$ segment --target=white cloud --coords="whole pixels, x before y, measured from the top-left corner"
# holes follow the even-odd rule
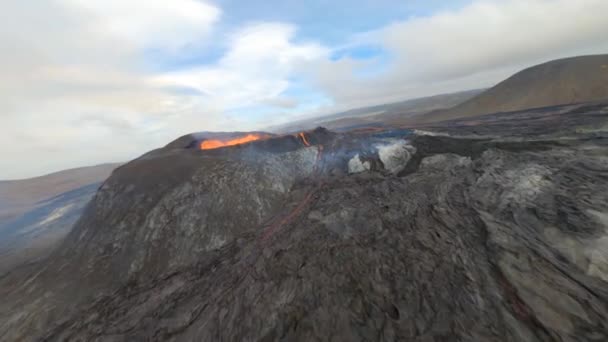
[[[297,107],[299,103],[298,103],[297,99],[291,97],[279,96],[274,98],[270,98],[262,102],[262,104],[263,104],[274,107],[286,109],[292,109]]]
[[[318,62],[307,70],[316,69],[316,82],[342,107],[352,107],[483,86],[489,86],[522,68],[553,59],[576,55],[608,52],[608,20],[604,17],[608,10],[608,0],[478,0],[458,10],[442,12],[423,17],[416,17],[392,24],[378,30],[358,35],[354,44],[380,43],[390,56],[390,66],[382,73],[366,78],[355,76],[359,71],[385,62],[372,60],[364,62],[347,59]]]
[[[604,16],[608,11],[608,2],[601,0],[505,0],[500,1],[477,1],[459,11],[440,13],[430,17],[414,19],[392,25],[384,29],[382,33],[386,47],[409,66],[408,70],[414,76],[430,79],[464,76],[487,69],[581,53],[594,50],[604,52],[608,45],[608,22]]]
[[[128,40],[133,44],[147,48],[174,49],[182,48],[190,44],[196,44],[209,33],[219,18],[221,13],[220,9],[205,2],[194,0],[106,0],[102,1],[80,0],[62,0],[60,1],[85,12],[90,17],[87,27],[100,35],[112,35]]]
[[[61,169],[95,163],[126,160],[168,142],[176,136],[197,129],[218,129],[224,119],[214,104],[206,103],[190,95],[179,95],[160,88],[149,81],[150,73],[143,68],[146,50],[155,49],[175,53],[180,49],[203,44],[220,13],[219,9],[206,3],[193,0],[178,0],[170,2],[130,0],[101,2],[70,0],[39,1],[34,5],[24,2],[10,2],[1,6],[4,14],[0,36],[0,75],[0,152],[3,157],[0,161],[0,178],[26,177]]]
[[[294,43],[295,26],[279,23],[261,23],[250,25],[237,31],[229,38],[228,49],[226,53],[216,65],[193,68],[166,74],[155,79],[161,85],[188,87],[198,90],[210,101],[221,104],[225,109],[239,108],[257,104],[265,104],[278,103],[276,98],[289,87],[289,78],[298,64],[324,57],[328,53],[325,48],[315,43]],[[285,105],[285,101],[280,101],[279,106]]]
[[[1,118],[0,151],[4,158],[0,160],[0,178],[27,177],[60,169],[103,162],[128,160],[151,149],[161,146],[181,135],[198,130],[246,129],[252,123],[235,119],[224,113],[233,109],[258,105],[293,108],[298,102],[281,94],[289,87],[289,79],[299,63],[322,57],[328,51],[316,43],[294,43],[295,26],[278,23],[258,23],[235,29],[225,42],[226,53],[217,62],[170,73],[145,70],[147,53],[152,50],[174,55],[190,52],[207,44],[222,11],[211,4],[196,0],[176,0],[169,3],[158,0],[112,0],[103,2],[79,0],[45,0],[34,6],[19,2],[4,6],[5,13],[9,13],[0,33],[0,48],[9,52],[0,55],[0,111]],[[188,92],[183,89],[195,89],[198,93]]]
[[[226,37],[217,27],[223,12],[212,3],[198,0],[90,0],[40,0],[34,5],[26,1],[10,1],[1,8],[3,15],[0,32],[0,146],[0,178],[25,177],[60,169],[102,162],[126,160],[166,143],[179,135],[198,130],[248,129],[262,114],[248,122],[224,114],[267,105],[292,111],[306,107],[319,113],[330,110],[303,102],[304,98],[321,98],[325,95],[334,101],[334,110],[493,84],[520,68],[546,60],[578,54],[608,52],[608,22],[604,17],[608,10],[608,2],[603,0],[478,0],[458,10],[411,18],[354,37],[352,44],[379,44],[388,52],[389,62],[384,58],[365,60],[342,59],[332,62],[329,49],[315,42],[296,40],[296,26],[286,23],[254,23],[243,26],[221,28],[233,32]],[[219,60],[170,72],[147,71],[151,51],[166,58],[193,57],[208,47],[219,46],[225,50]],[[310,75],[318,89],[301,97],[287,91],[295,82],[305,82]],[[294,92],[307,93],[302,86]]]

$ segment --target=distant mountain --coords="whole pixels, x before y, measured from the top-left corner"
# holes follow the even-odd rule
[[[600,55],[583,56],[556,60],[528,68],[516,74],[479,95],[467,101],[448,110],[443,110],[416,117],[414,121],[419,122],[429,122],[464,117],[472,117],[485,114],[516,111],[534,108],[595,101],[608,99],[608,54]]]
[[[33,261],[47,255],[52,249],[69,231],[101,184],[119,164],[104,164],[95,166],[66,170],[35,178],[10,181],[0,181],[0,276],[5,272],[15,266]]]
[[[38,177],[18,180],[0,181],[0,224],[14,218],[23,213],[30,210],[40,202],[59,194],[79,188],[83,186],[101,181],[108,177],[119,164],[102,164],[100,165],[70,169],[61,171]]]
[[[435,110],[449,108],[470,99],[475,96],[483,92],[486,89],[471,90],[412,99],[398,102],[354,109],[333,114],[293,122],[286,125],[270,128],[271,131],[284,132],[300,131],[309,129],[320,126],[339,131],[347,130],[359,126],[374,126],[383,125],[389,122],[396,121],[416,115],[429,112]]]

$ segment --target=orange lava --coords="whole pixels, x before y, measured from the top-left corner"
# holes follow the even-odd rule
[[[273,234],[284,226],[294,221],[313,200],[315,193],[319,191],[325,184],[320,180],[315,187],[309,190],[295,208],[294,208],[284,216],[279,218],[274,222],[267,226],[262,233],[261,238],[261,242],[267,242]],[[317,177],[320,170],[323,154],[323,145],[317,145],[318,151],[317,157],[314,164],[313,173]],[[310,146],[303,132],[297,135],[299,135],[307,146]]]
[[[267,138],[267,136],[262,134],[247,134],[247,135],[233,139],[228,140],[224,141],[215,139],[213,140],[205,140],[200,143],[200,149],[204,150],[236,145],[242,144],[262,139]]]
[[[299,132],[299,135],[302,139],[303,143],[307,146],[311,146],[306,137],[304,133],[302,131],[300,134]]]

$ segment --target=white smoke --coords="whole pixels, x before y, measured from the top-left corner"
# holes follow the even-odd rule
[[[380,145],[376,145],[378,152],[379,157],[383,164],[385,169],[394,174],[398,173],[404,169],[411,157],[410,149],[413,149],[413,147],[409,146],[405,140],[396,140],[391,143],[387,144]]]
[[[364,162],[361,161],[359,154],[356,154],[353,158],[349,160],[348,165],[348,169],[351,174],[355,173],[359,173],[367,171],[369,171],[371,167],[370,163],[368,161]]]

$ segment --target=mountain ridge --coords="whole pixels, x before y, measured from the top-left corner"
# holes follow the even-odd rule
[[[450,109],[440,110],[413,117],[410,122],[420,123],[431,122],[503,112],[512,112],[552,106],[599,101],[608,99],[608,54],[581,56],[553,60],[521,70],[493,87],[474,97]]]

